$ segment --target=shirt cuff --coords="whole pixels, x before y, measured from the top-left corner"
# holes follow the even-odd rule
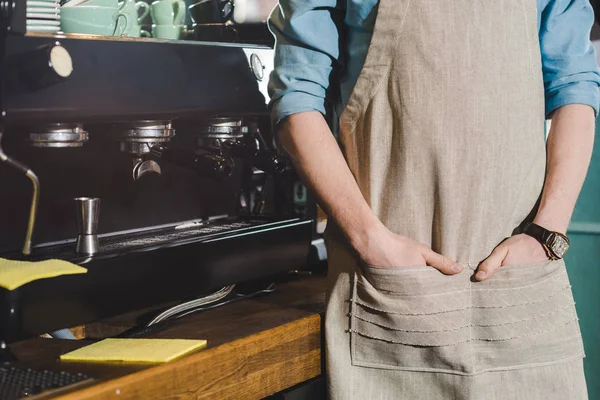
[[[271,102],[270,106],[271,112],[271,118],[273,126],[277,125],[284,118],[297,113],[309,111],[319,111],[324,115],[326,114],[325,103],[325,99],[303,92],[291,92]]]
[[[581,81],[562,88],[550,94],[547,93],[546,104],[546,117],[550,116],[556,109],[569,104],[582,104],[591,106],[595,112],[595,116],[598,116],[600,105],[600,92],[597,83]]]

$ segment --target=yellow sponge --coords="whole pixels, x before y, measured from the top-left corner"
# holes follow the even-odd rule
[[[87,269],[77,265],[61,260],[49,260],[38,262],[15,261],[0,258],[0,286],[8,290],[13,290],[19,287],[36,280],[55,277],[63,275],[87,273]]]
[[[63,355],[60,358],[65,361],[108,362],[151,363],[160,363],[167,362],[195,350],[206,347],[208,341],[204,340],[170,339],[129,339],[125,338],[121,339],[106,339]]]

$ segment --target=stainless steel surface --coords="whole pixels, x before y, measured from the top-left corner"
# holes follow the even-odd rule
[[[83,235],[97,234],[98,221],[101,199],[97,198],[80,197],[74,199],[76,207],[78,234]]]
[[[78,235],[76,246],[76,252],[82,254],[96,254],[99,250],[99,244],[98,240],[97,235]]]
[[[32,184],[33,191],[28,222],[25,241],[22,251],[23,255],[27,255],[31,254],[32,244],[32,237],[36,219],[37,211],[39,200],[39,180],[36,174],[32,170],[28,169],[26,175],[30,180]]]
[[[197,132],[198,136],[220,139],[232,139],[241,138],[243,135],[241,123],[241,120],[233,118],[221,117],[209,119],[199,126]]]
[[[81,124],[70,124],[56,123],[34,128],[34,131],[29,135],[29,139],[33,147],[52,148],[80,147],[89,140],[88,132],[84,130]]]
[[[162,175],[162,170],[160,166],[156,161],[152,160],[145,160],[142,158],[134,159],[133,175],[133,179],[137,180],[144,176],[152,174],[158,175]]]
[[[98,198],[92,198],[83,197],[74,199],[76,210],[78,235],[76,247],[77,253],[88,254],[95,254],[99,249],[97,234],[100,206],[101,200]]]
[[[267,226],[264,221],[258,220],[249,220],[236,222],[220,223],[217,218],[213,223],[206,221],[196,226],[192,226],[188,228],[179,228],[167,229],[163,232],[156,232],[150,235],[146,232],[129,235],[121,235],[106,237],[101,240],[102,246],[102,252],[123,252],[143,248],[154,248],[178,241],[189,240],[199,237],[223,233],[229,231],[242,230],[259,225]]]
[[[1,145],[3,132],[0,130],[0,162],[4,162],[27,176],[32,183],[33,189],[32,197],[25,239],[22,252],[25,256],[31,254],[32,244],[32,237],[36,219],[39,200],[39,180],[36,174],[30,169],[28,167],[9,157],[4,152]]]
[[[197,148],[220,152],[223,147],[223,144],[227,141],[241,139],[247,131],[247,127],[242,126],[242,121],[238,119],[224,117],[208,119],[196,128],[195,132]]]
[[[201,298],[195,299],[172,307],[162,312],[145,325],[148,327],[154,325],[186,311],[217,302],[227,297],[232,292],[236,285],[231,285],[222,288],[216,292]]]
[[[139,121],[132,124],[126,129],[121,132],[120,137],[120,148],[122,152],[138,156],[150,153],[151,147],[157,144],[169,142],[172,137],[175,136],[175,130],[173,129],[170,121]]]

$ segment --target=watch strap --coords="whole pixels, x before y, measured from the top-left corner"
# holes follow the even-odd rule
[[[530,223],[524,228],[524,233],[528,234],[528,235],[533,237],[538,240],[541,244],[546,245],[550,236],[554,233],[534,223]]]
[[[534,223],[530,223],[524,228],[523,232],[539,241],[550,258],[554,260],[562,258],[569,245],[569,238],[562,233],[550,231]],[[567,246],[559,244],[557,249],[555,247],[557,238],[559,238],[565,242]]]

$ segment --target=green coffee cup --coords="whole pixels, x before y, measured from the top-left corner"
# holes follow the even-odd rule
[[[127,0],[122,1],[124,2],[119,2],[119,8],[122,13],[127,13],[131,20],[137,22],[138,24],[142,23],[143,19],[150,13],[150,5],[143,1]],[[142,10],[141,14],[138,12]]]
[[[152,25],[152,34],[154,38],[168,39],[175,40],[180,39],[184,31],[185,25]]]
[[[138,25],[134,25],[130,31],[128,35],[128,36],[133,37],[144,37],[151,38],[152,36],[148,31],[142,30],[140,26]]]
[[[185,4],[184,0],[173,1],[174,12],[174,16],[173,25],[183,25],[185,22],[185,18],[187,10]]]
[[[186,10],[185,7],[185,2],[182,0],[159,0],[152,3],[151,8],[151,14],[154,25],[181,25],[184,23]]]
[[[129,30],[123,32],[123,34],[133,37],[140,37],[140,24],[143,20],[150,12],[150,5],[143,1],[125,0],[119,3],[119,11],[122,13],[127,14],[131,23],[129,29]],[[138,12],[142,10],[141,14]]]
[[[109,36],[119,36],[130,28],[130,21],[127,14],[121,13],[117,8],[92,6],[78,6],[74,7],[61,7],[61,30],[66,33],[74,33],[91,34]]]

